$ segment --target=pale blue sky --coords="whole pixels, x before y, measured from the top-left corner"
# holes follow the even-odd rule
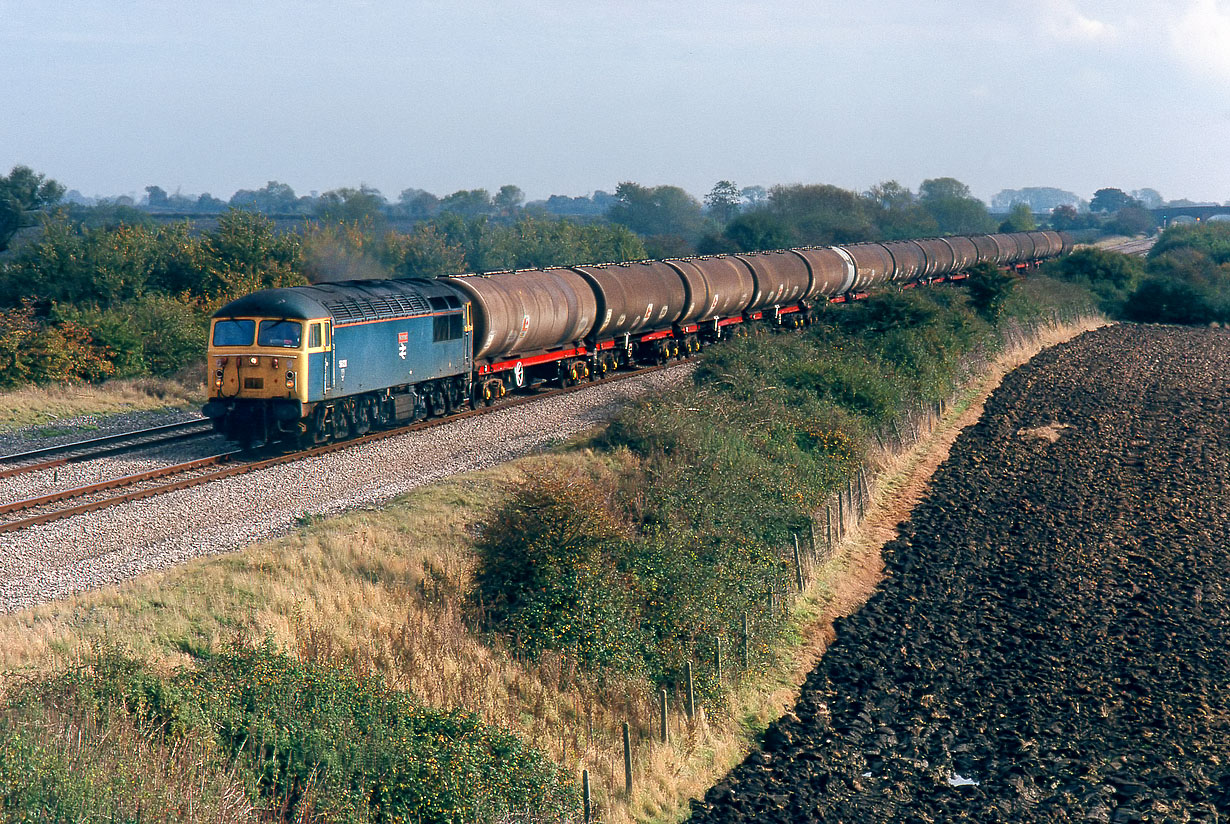
[[[0,1],[0,174],[22,162],[88,195],[141,192],[147,184],[222,197],[278,179],[301,193],[366,182],[391,198],[412,185],[438,193],[515,182],[532,198],[612,189],[621,180],[678,184],[701,196],[721,177],[742,185],[821,181],[859,190],[891,177],[915,188],[926,177],[954,175],[985,199],[1004,187],[1059,186],[1088,197],[1101,186],[1154,187],[1170,198],[1230,200],[1230,0],[1003,0],[997,3],[932,0],[737,2],[730,0],[521,0],[517,2],[345,2]]]

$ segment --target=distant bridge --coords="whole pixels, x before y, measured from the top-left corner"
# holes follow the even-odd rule
[[[1230,220],[1230,206],[1220,205],[1209,205],[1207,206],[1191,206],[1167,207],[1150,210],[1161,226],[1165,227],[1179,217],[1187,217],[1199,222],[1203,222],[1220,215],[1224,220]]]

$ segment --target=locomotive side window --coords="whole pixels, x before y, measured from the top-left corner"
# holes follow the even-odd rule
[[[433,335],[433,342],[443,342],[461,339],[463,332],[463,317],[459,314],[434,316]]]
[[[255,321],[249,320],[239,320],[226,319],[215,322],[212,342],[214,346],[251,346],[255,335]]]
[[[299,348],[302,336],[302,324],[296,321],[264,320],[260,322],[257,342],[260,346],[294,348]]]
[[[321,334],[321,324],[317,323],[310,324],[309,339],[308,344],[309,348],[317,348],[321,346],[322,335]]]

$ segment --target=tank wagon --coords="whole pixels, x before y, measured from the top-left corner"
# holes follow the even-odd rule
[[[212,318],[209,344],[210,396],[202,411],[225,436],[243,442],[286,440],[307,444],[362,435],[370,430],[491,403],[508,393],[548,382],[566,386],[622,367],[690,356],[711,342],[764,325],[793,328],[809,324],[818,305],[865,297],[868,290],[894,282],[904,287],[964,278],[964,271],[979,261],[1020,269],[1071,250],[1071,237],[1053,231],[899,241],[454,276],[441,278],[352,281],[258,291],[222,306]]]

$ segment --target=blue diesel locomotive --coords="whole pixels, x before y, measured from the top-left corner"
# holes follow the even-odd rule
[[[742,333],[757,323],[792,328],[809,324],[817,305],[862,297],[871,289],[891,282],[907,287],[963,278],[963,270],[980,261],[1011,269],[1026,268],[1071,250],[1071,237],[1055,232],[1030,232],[803,248],[777,251],[418,279],[352,281],[258,291],[221,307],[212,319],[208,355],[211,367],[210,398],[202,411],[226,437],[245,443],[281,440],[309,444],[361,435],[371,430],[493,402],[507,393],[545,382],[567,385],[620,367],[686,357],[712,341]]]

